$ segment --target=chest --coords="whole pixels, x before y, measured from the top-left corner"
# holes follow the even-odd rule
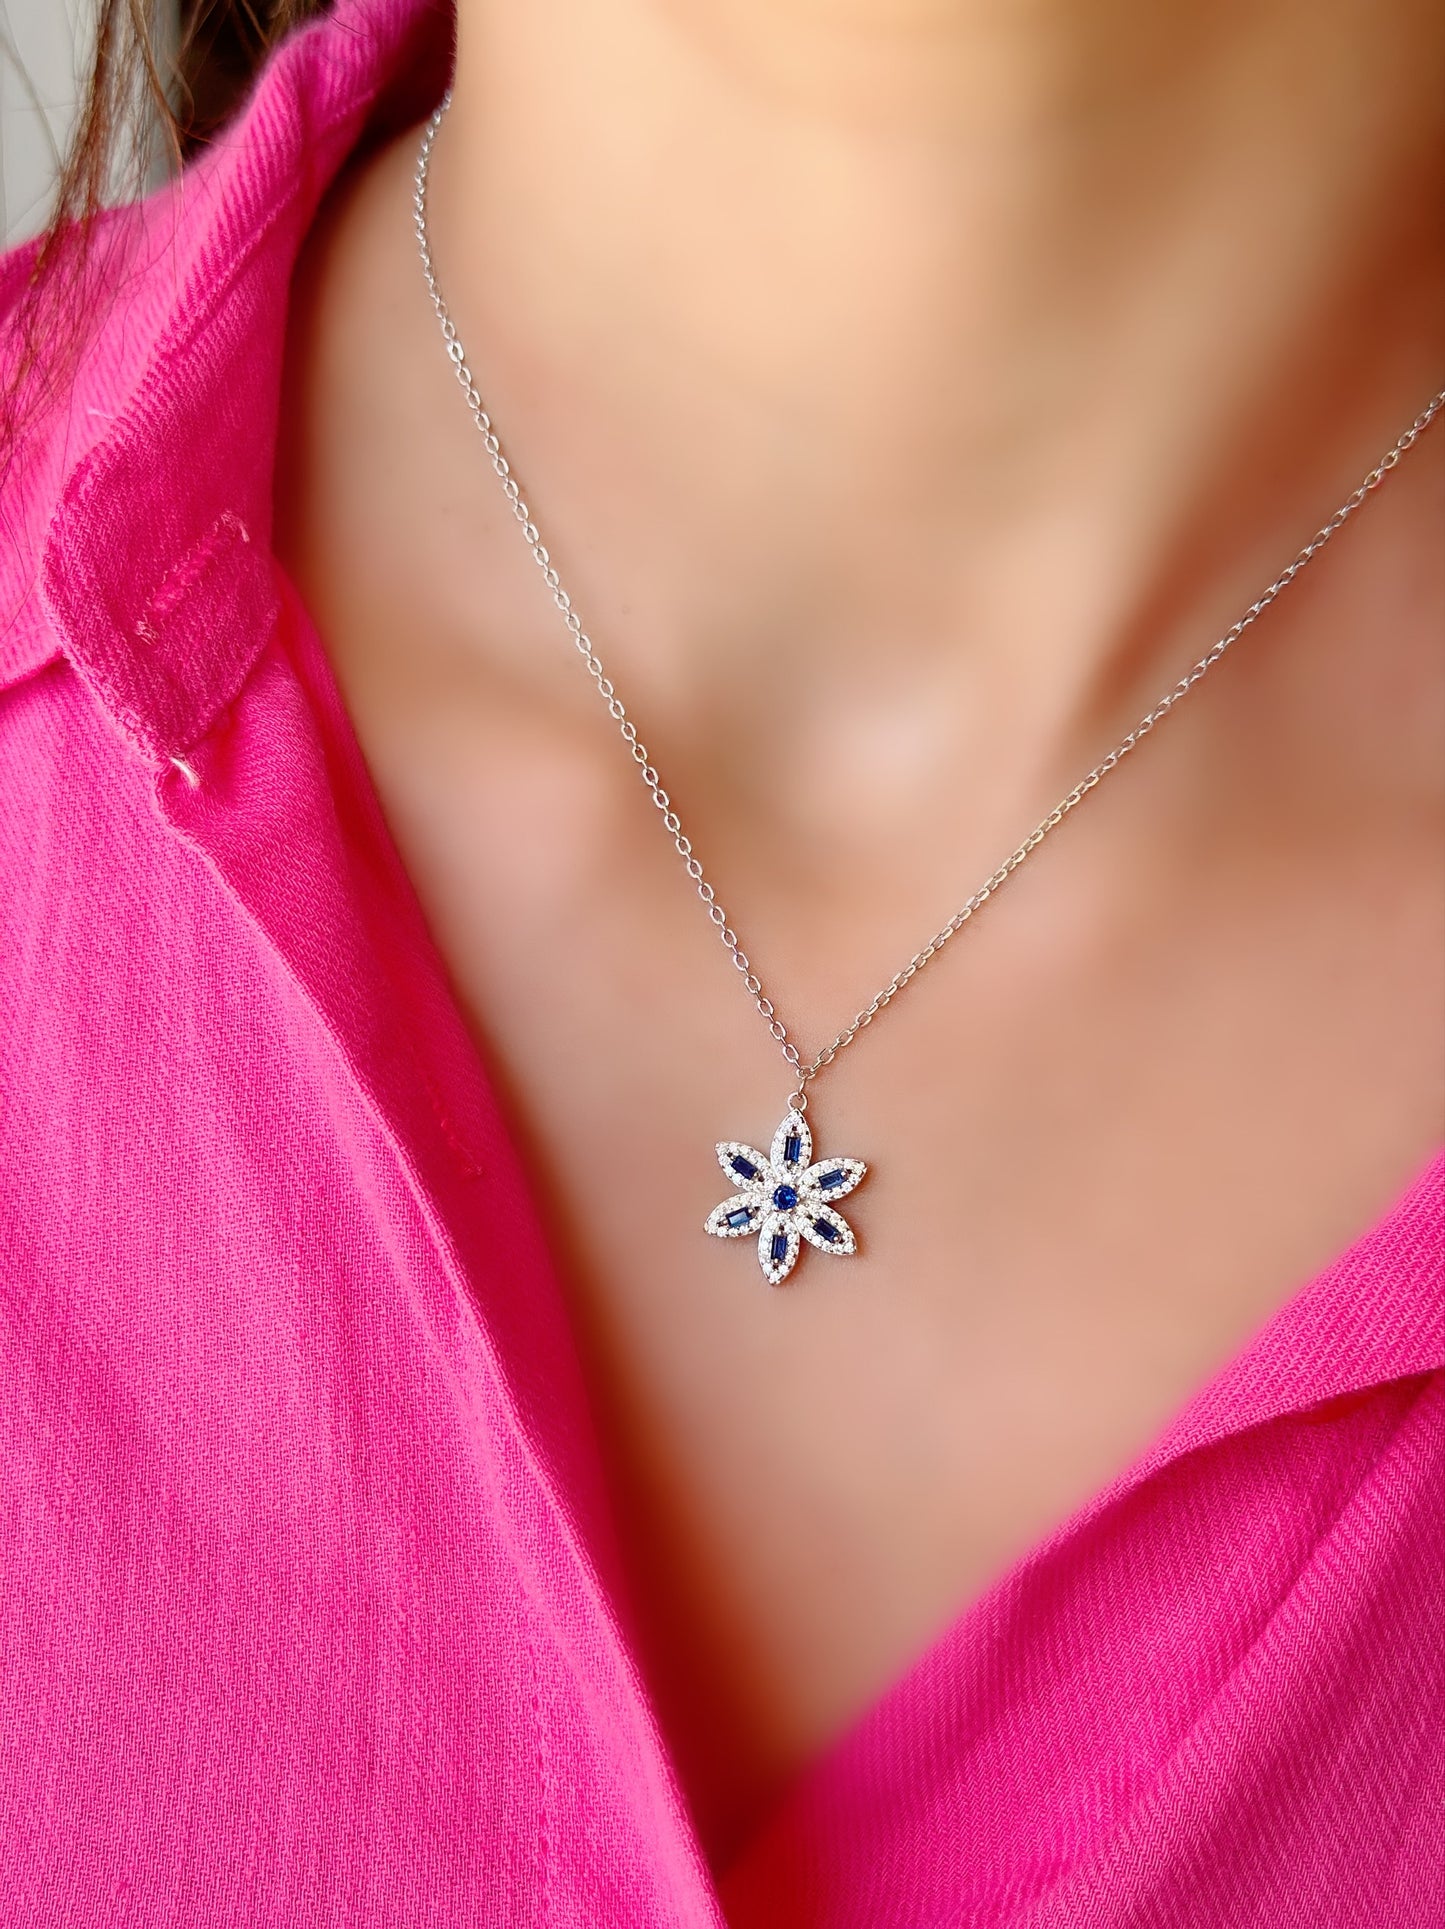
[[[1242,853],[1187,841],[1164,863],[1131,840],[1139,798],[1100,799],[1091,829],[1030,865],[812,1089],[815,1154],[865,1159],[870,1174],[843,1207],[861,1249],[846,1260],[809,1250],[785,1286],[768,1287],[747,1242],[706,1239],[703,1219],[728,1189],[713,1152],[719,1139],[767,1147],[792,1082],[628,765],[598,723],[597,749],[509,713],[504,692],[394,688],[343,645],[332,653],[386,813],[478,1043],[501,1089],[552,1229],[602,1436],[647,1666],[704,1831],[724,1844],[807,1757],[844,1729],[1011,1563],[1124,1467],[1284,1301],[1384,1207],[1430,1145],[1434,1128],[1434,953],[1428,895],[1402,862],[1384,919],[1352,916],[1379,852],[1369,826],[1308,865],[1294,843]],[[851,901],[847,879],[757,896],[750,946],[805,1046],[829,1036],[902,961],[914,934]],[[738,922],[750,876],[737,865]]]

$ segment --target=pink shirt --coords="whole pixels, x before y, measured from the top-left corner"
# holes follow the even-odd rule
[[[0,1921],[31,1926],[622,1925],[1068,1929],[1428,1929],[1445,1919],[1442,1609],[1445,1605],[1445,1158],[1286,1306],[1127,1473],[1021,1561],[792,1787],[728,1868],[707,1866],[634,1650],[574,1344],[526,1178],[381,815],[322,649],[269,552],[271,470],[288,274],[319,197],[370,119],[416,116],[445,82],[449,17],[429,0],[343,0],[334,19],[288,41],[242,121],[172,193],[111,223],[114,302],[68,396],[51,406],[5,487],[0,613]],[[25,259],[0,268],[0,303],[14,302]]]

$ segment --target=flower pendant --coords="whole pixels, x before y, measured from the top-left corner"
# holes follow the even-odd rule
[[[743,1142],[720,1142],[715,1149],[722,1169],[738,1190],[715,1208],[705,1223],[705,1231],[723,1239],[754,1237],[760,1269],[771,1285],[781,1284],[793,1270],[805,1240],[824,1253],[848,1256],[857,1250],[853,1230],[833,1205],[859,1185],[868,1168],[862,1161],[846,1158],[812,1159],[812,1136],[805,1116],[790,1109],[776,1130],[768,1156]]]

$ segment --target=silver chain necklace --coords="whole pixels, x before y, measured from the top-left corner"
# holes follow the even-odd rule
[[[433,142],[452,98],[448,92],[423,130],[414,182],[414,225],[425,281],[457,380],[514,515],[579,654],[622,738],[724,946],[796,1081],[767,1154],[744,1142],[724,1141],[716,1146],[717,1157],[734,1191],[706,1217],[705,1232],[724,1239],[754,1238],[760,1268],[770,1284],[779,1285],[792,1271],[804,1242],[825,1253],[848,1256],[857,1250],[855,1234],[835,1206],[863,1180],[867,1166],[852,1158],[814,1158],[806,1089],[897,997],[1073,810],[1181,701],[1359,508],[1445,406],[1445,390],[1435,396],[1343,504],[1236,622],[1061,800],[934,935],[821,1050],[806,1062],[764,988],[682,827],[678,814],[550,559],[485,408],[435,274],[427,225],[427,186]]]

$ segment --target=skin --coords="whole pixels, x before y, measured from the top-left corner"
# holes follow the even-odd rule
[[[1307,1280],[1389,1206],[1441,1138],[1444,424],[1244,640],[812,1092],[818,1144],[874,1166],[846,1207],[865,1249],[768,1290],[748,1249],[700,1237],[721,1186],[712,1141],[768,1138],[790,1087],[573,652],[468,422],[424,295],[408,217],[415,132],[371,152],[341,181],[303,259],[291,329],[278,543],[325,640],[392,828],[550,1213],[617,1506],[643,1658],[706,1844],[723,1860],[797,1770],[856,1719],[996,1578],[1123,1467]],[[456,100],[435,152],[432,232],[441,280],[541,532],[768,987],[808,1053],[834,1032],[1267,584],[1445,380],[1439,250],[1442,18],[1414,0],[1147,5],[1141,0],[626,0],[521,8],[461,0]]]

